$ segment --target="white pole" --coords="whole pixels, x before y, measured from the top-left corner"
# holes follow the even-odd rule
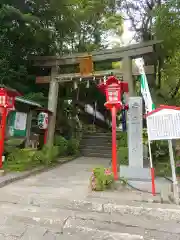
[[[178,184],[176,176],[175,165],[173,150],[172,144],[172,140],[168,140],[169,151],[170,159],[172,173],[173,183],[173,188],[174,200],[176,204],[179,204],[179,193]]]
[[[151,144],[148,138],[148,143],[149,153],[150,167],[151,168],[153,168],[152,155],[151,148]]]

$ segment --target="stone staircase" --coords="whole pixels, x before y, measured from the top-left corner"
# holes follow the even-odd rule
[[[112,140],[111,136],[111,132],[104,132],[98,133],[100,132],[97,132],[93,133],[88,133],[84,134],[84,135],[81,142],[80,147],[81,152],[82,156],[89,157],[98,157],[107,158],[111,158]]]

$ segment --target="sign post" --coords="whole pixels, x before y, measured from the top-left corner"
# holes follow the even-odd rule
[[[172,144],[172,140],[168,140],[168,144],[169,150],[170,160],[172,172],[173,186],[174,199],[176,202],[176,204],[179,204],[179,189],[177,180],[176,175],[175,165],[174,156]]]
[[[166,106],[163,105],[158,108],[147,114],[147,125],[148,135],[149,141],[158,140],[168,140],[168,144],[169,150],[171,169],[172,170],[173,186],[174,201],[178,204],[179,200],[179,192],[177,180],[176,176],[175,165],[173,150],[172,143],[172,139],[179,139],[180,137],[180,107]],[[151,149],[149,149],[150,151],[150,159],[152,163]],[[153,186],[153,181],[152,184]]]

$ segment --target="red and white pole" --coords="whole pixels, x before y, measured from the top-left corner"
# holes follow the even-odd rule
[[[117,180],[118,180],[117,164],[117,158],[116,143],[116,108],[114,105],[111,110],[112,118],[112,168],[114,175],[114,179]]]
[[[47,142],[48,130],[48,129],[48,128],[44,130],[44,146]]]
[[[155,188],[155,172],[153,166],[152,158],[151,147],[149,139],[148,140],[149,153],[150,165],[151,173],[152,187],[152,195],[155,196],[156,195]]]
[[[1,110],[2,117],[0,127],[0,169],[2,168],[3,162],[4,145],[5,136],[6,122],[7,113],[7,109],[6,107],[2,107]]]

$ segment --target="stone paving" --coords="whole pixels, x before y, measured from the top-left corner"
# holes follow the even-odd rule
[[[47,172],[42,173],[17,182],[4,187],[0,189],[0,240],[47,240],[53,240],[57,239],[62,240],[93,240],[137,240],[144,239],[151,240],[155,239],[160,240],[180,240],[180,207],[168,204],[148,203],[141,202],[143,200],[152,198],[150,194],[138,192],[123,188],[113,192],[102,192],[92,193],[89,188],[89,177],[93,167],[100,165],[109,165],[107,160],[96,158],[78,158],[77,160],[58,167]]]

